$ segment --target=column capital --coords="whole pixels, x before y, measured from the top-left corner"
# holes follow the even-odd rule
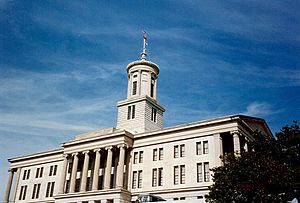
[[[236,130],[229,132],[233,135],[236,135],[240,136],[241,135],[240,131]]]
[[[83,151],[82,154],[87,155],[91,152],[88,150],[85,151]]]
[[[97,148],[99,149],[95,149],[92,151],[96,152],[96,153],[101,151],[101,148]]]
[[[10,173],[14,173],[16,170],[16,168],[9,168],[8,171]]]
[[[111,152],[114,147],[112,146],[108,146],[110,147],[105,147],[105,150],[110,150]]]
[[[75,156],[73,157],[78,156],[78,152],[74,152],[76,153],[72,153],[72,156]]]
[[[66,159],[68,158],[69,154],[63,154],[62,157]]]
[[[128,148],[128,145],[124,143],[125,144],[120,144],[116,146],[119,148]]]

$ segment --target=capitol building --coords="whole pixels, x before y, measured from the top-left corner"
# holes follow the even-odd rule
[[[232,152],[238,153],[247,149],[248,141],[253,140],[252,133],[256,130],[260,131],[267,135],[272,135],[264,119],[240,115],[233,115],[210,119],[171,127],[163,128],[163,117],[165,109],[157,100],[157,82],[159,74],[159,69],[158,65],[148,60],[144,42],[144,47],[139,60],[127,64],[128,83],[127,90],[127,98],[117,103],[118,113],[116,127],[89,132],[75,136],[73,140],[64,143],[56,149],[9,159],[9,167],[8,180],[4,203],[46,202],[65,203],[126,203],[134,201],[142,194],[148,194],[158,196],[169,202],[196,202],[201,203],[205,202],[205,195],[209,192],[208,187],[213,184],[211,168],[222,165],[221,155]]]

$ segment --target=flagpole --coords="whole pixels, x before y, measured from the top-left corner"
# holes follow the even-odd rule
[[[146,60],[147,58],[146,59],[147,53],[146,52],[147,40],[147,36],[145,31],[143,31],[143,49],[141,55],[141,59],[142,59]]]

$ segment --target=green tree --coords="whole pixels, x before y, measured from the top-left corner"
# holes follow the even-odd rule
[[[299,127],[295,121],[292,126],[284,126],[276,135],[277,139],[267,137],[258,132],[254,132],[255,141],[249,143],[249,147],[252,149],[247,152],[242,152],[238,157],[233,154],[229,154],[223,157],[223,166],[212,169],[214,183],[210,188],[210,193],[206,196],[207,202],[215,203],[248,202],[286,202],[292,198],[294,190],[299,186],[296,185],[299,178],[299,155],[300,141]]]

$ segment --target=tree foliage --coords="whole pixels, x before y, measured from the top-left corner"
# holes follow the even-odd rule
[[[210,192],[208,196],[206,196],[207,202],[216,203],[222,203],[233,202],[237,203],[244,202],[286,202],[293,198],[295,189],[299,188],[300,150],[300,134],[299,127],[295,121],[292,126],[285,126],[276,134],[276,138],[268,138],[257,131],[254,133],[255,141],[249,143],[249,147],[252,149],[247,152],[243,152],[238,156],[233,154],[229,154],[223,157],[223,166],[212,168],[214,184],[209,188]]]

